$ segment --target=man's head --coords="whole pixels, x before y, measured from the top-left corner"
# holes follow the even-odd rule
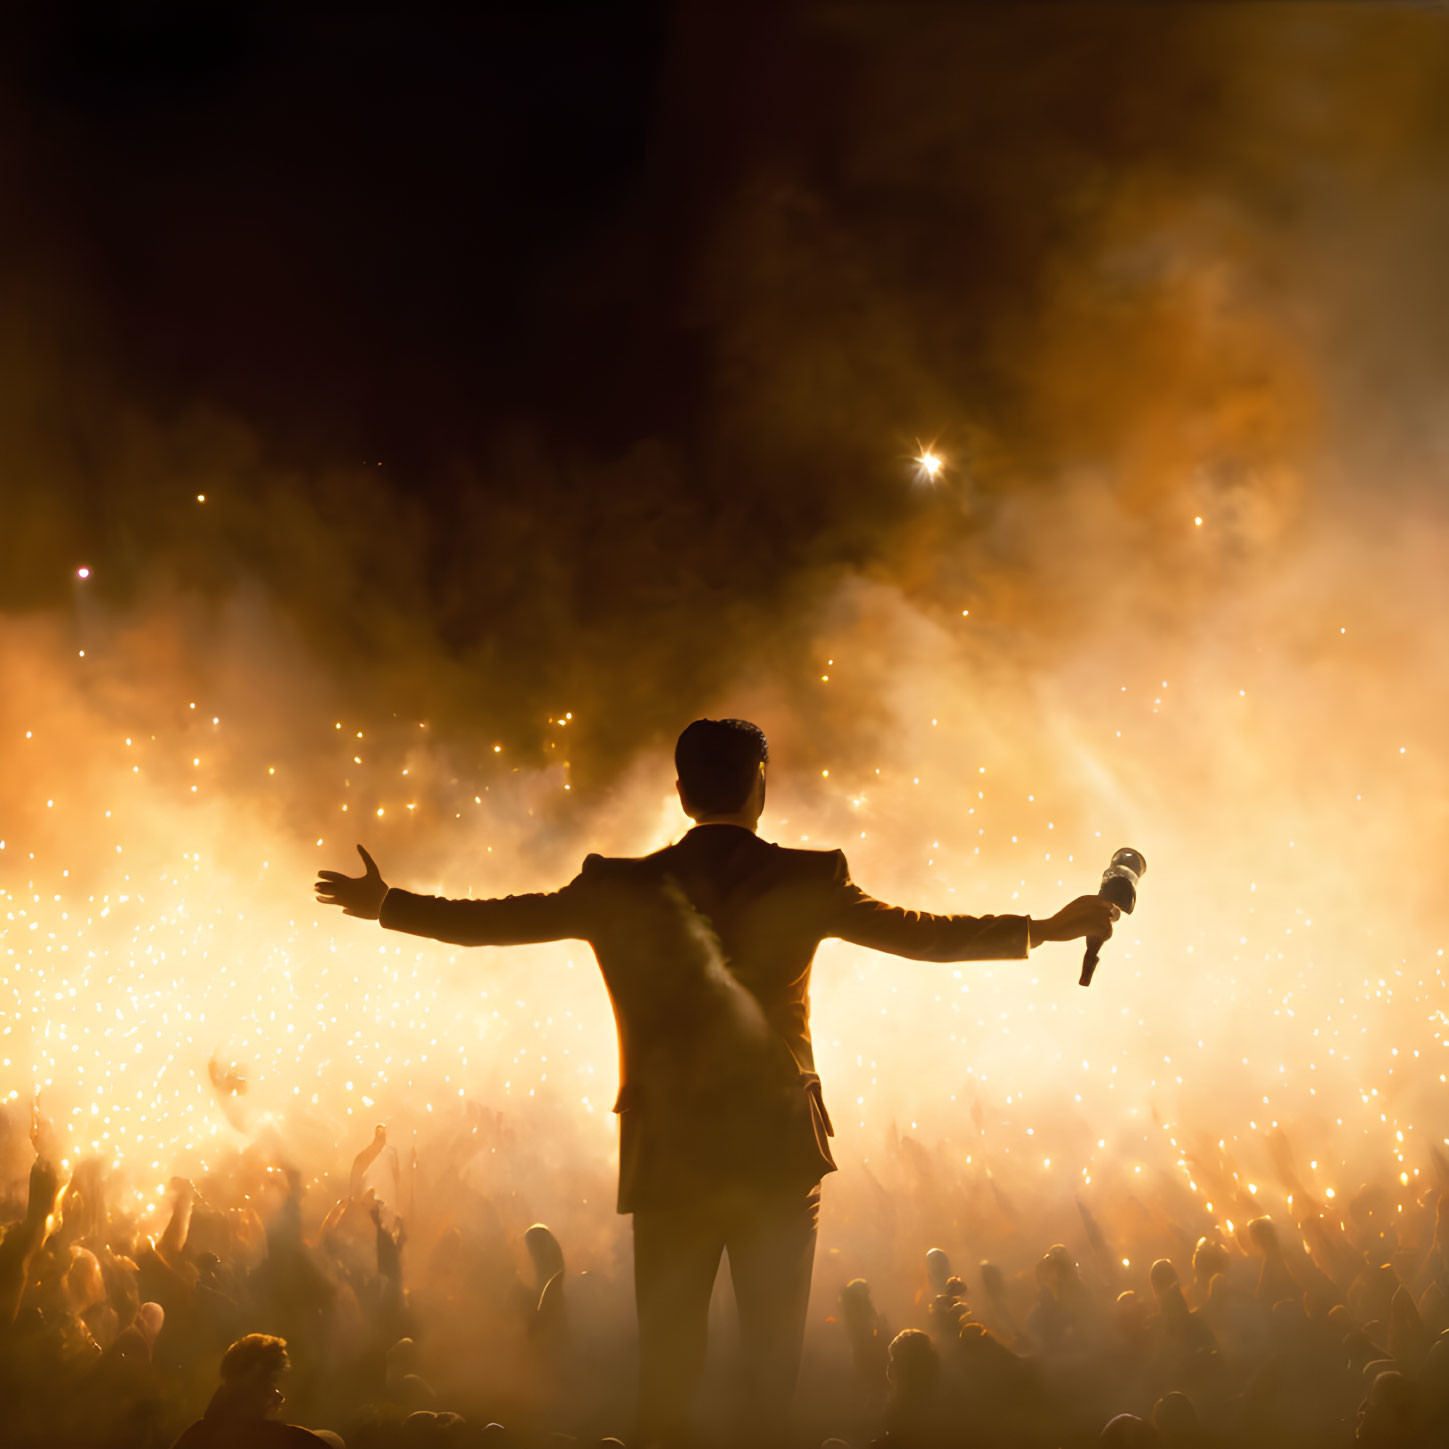
[[[1415,1431],[1421,1427],[1416,1383],[1403,1373],[1392,1369],[1384,1369],[1374,1377],[1367,1396],[1359,1407],[1355,1441],[1364,1445],[1403,1446],[1424,1442]]]
[[[697,821],[729,821],[754,827],[764,806],[768,746],[764,733],[753,723],[736,719],[717,720],[699,719],[687,726],[676,744],[677,787],[684,812]]]
[[[893,1400],[902,1406],[921,1407],[935,1395],[940,1379],[940,1357],[933,1341],[924,1330],[908,1329],[896,1334],[888,1348],[887,1377]]]
[[[232,1343],[223,1356],[220,1365],[222,1388],[234,1409],[248,1415],[267,1416],[278,1412],[284,1397],[280,1384],[290,1367],[285,1339],[253,1332]]]

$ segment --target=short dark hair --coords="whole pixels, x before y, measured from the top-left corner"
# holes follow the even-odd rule
[[[675,762],[684,800],[691,811],[704,814],[729,813],[740,809],[749,797],[759,768],[768,761],[768,743],[761,728],[741,719],[696,719],[680,734],[675,751]]]
[[[267,1385],[290,1369],[286,1341],[279,1337],[257,1333],[243,1336],[229,1347],[221,1359],[220,1374],[223,1383],[230,1384],[245,1382]]]

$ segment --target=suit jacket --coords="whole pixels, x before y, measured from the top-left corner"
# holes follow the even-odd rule
[[[865,894],[852,882],[842,852],[786,849],[732,825],[702,825],[676,843],[639,860],[588,856],[579,875],[559,891],[491,899],[445,899],[389,889],[380,916],[383,926],[460,945],[513,945],[577,938],[591,943],[614,1007],[620,1047],[621,1150],[619,1212],[669,1205],[734,1191],[807,1187],[835,1166],[809,1031],[809,979],[819,941],[834,937],[907,958],[931,962],[1024,958],[1028,952],[1027,916],[934,915],[892,907]]]

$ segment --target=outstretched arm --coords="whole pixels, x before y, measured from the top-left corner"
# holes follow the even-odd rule
[[[379,921],[384,927],[463,946],[516,945],[588,937],[580,878],[558,891],[487,899],[451,899],[417,894],[387,886],[370,855],[359,845],[366,872],[358,878],[321,870],[315,886],[319,902],[340,906],[345,914]]]
[[[1111,935],[1118,908],[1096,896],[1080,897],[1047,920],[1036,920],[1024,915],[938,915],[893,907],[866,894],[850,879],[844,855],[838,852],[824,935],[911,959],[940,962],[1019,959],[1043,941],[1068,940],[1090,936],[1104,940]]]
[[[349,1198],[357,1198],[362,1195],[366,1173],[371,1165],[386,1145],[386,1128],[384,1124],[378,1124],[375,1128],[374,1135],[370,1143],[360,1151],[354,1159],[349,1178]]]
[[[44,1240],[47,1221],[54,1207],[59,1180],[55,1166],[46,1157],[39,1157],[31,1167],[26,1215],[21,1222],[13,1226],[0,1243],[0,1329],[14,1322],[25,1288],[31,1261]]]

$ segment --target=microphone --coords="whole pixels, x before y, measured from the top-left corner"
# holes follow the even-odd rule
[[[1133,912],[1137,896],[1137,887],[1146,870],[1145,858],[1134,849],[1125,847],[1116,851],[1103,875],[1098,894],[1128,914]],[[1089,938],[1084,956],[1079,985],[1089,986],[1096,968],[1103,940]]]

